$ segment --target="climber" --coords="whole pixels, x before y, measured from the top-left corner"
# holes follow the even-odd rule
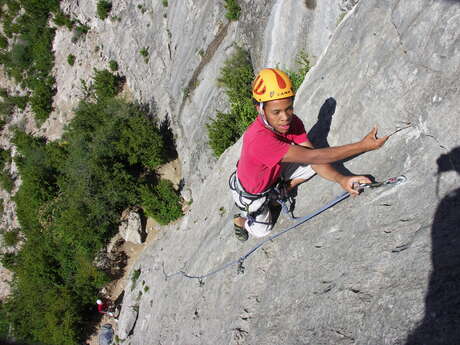
[[[114,315],[111,311],[107,310],[109,309],[108,305],[101,300],[99,299],[98,298],[96,302],[97,304],[97,308],[99,313],[103,314],[107,314],[108,316],[113,317]]]
[[[287,198],[296,187],[310,178],[316,173],[325,179],[337,182],[344,189],[354,196],[360,193],[352,187],[357,183],[371,183],[366,176],[344,176],[329,164],[330,163],[380,148],[389,137],[377,138],[377,127],[373,128],[361,141],[347,145],[315,149],[308,138],[302,121],[294,114],[293,105],[295,95],[291,81],[286,73],[277,69],[267,68],[261,70],[253,82],[252,89],[255,107],[259,115],[244,133],[241,152],[236,171],[231,177],[229,182],[235,204],[243,212],[234,216],[234,229],[236,237],[245,242],[250,234],[256,237],[262,237],[268,234],[273,226],[269,206],[276,186],[277,194],[276,198]]]

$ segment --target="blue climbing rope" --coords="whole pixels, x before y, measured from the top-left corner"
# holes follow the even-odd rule
[[[194,279],[198,279],[202,283],[203,279],[213,275],[231,266],[238,264],[238,272],[240,273],[244,272],[244,268],[243,264],[246,259],[258,249],[268,242],[273,240],[278,237],[295,228],[332,207],[343,200],[349,197],[351,195],[347,192],[343,192],[343,193],[319,209],[312,213],[300,218],[294,218],[297,220],[296,223],[286,229],[268,237],[262,241],[252,248],[246,253],[239,258],[229,262],[214,270],[202,275],[192,275],[187,273],[183,271],[179,271],[175,273],[168,275],[165,271],[163,262],[163,271],[166,280],[172,277],[177,275],[181,275],[187,278]]]

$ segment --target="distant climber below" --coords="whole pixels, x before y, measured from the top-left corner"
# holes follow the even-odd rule
[[[265,68],[257,75],[252,86],[253,100],[258,113],[257,117],[244,133],[242,148],[236,171],[230,178],[230,186],[235,203],[242,212],[234,216],[234,229],[236,237],[242,241],[248,240],[249,233],[255,237],[264,237],[271,231],[273,224],[269,205],[276,187],[278,199],[288,197],[293,189],[310,178],[316,173],[325,179],[337,182],[352,195],[360,194],[353,187],[354,183],[371,183],[366,176],[344,176],[329,164],[369,151],[377,149],[384,145],[389,136],[377,138],[377,127],[373,128],[361,141],[347,145],[315,149],[307,136],[303,123],[294,113],[293,104],[295,95],[291,81],[286,73],[277,69]]]

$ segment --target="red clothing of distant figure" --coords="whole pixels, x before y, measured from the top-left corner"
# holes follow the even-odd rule
[[[105,314],[107,311],[107,305],[104,303],[100,304],[98,304],[97,307],[99,313]]]
[[[256,194],[264,192],[276,182],[280,176],[281,170],[280,162],[292,144],[300,144],[306,142],[308,139],[303,123],[296,115],[293,115],[289,130],[286,134],[275,133],[266,127],[260,116],[250,125],[244,134],[243,139],[243,144],[237,170],[237,175],[240,182],[246,191],[250,193]]]

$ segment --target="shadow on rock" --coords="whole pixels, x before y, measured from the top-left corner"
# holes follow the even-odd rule
[[[176,145],[174,135],[172,131],[170,121],[168,117],[166,116],[164,120],[160,123],[160,132],[163,138],[165,143],[166,154],[167,162],[172,161],[178,158],[178,154],[176,150]]]
[[[406,345],[447,345],[460,344],[460,188],[451,191],[442,199],[437,208],[433,221],[431,234],[432,238],[432,271],[425,302],[425,315],[419,326],[409,335]],[[460,175],[460,146],[446,154],[441,155],[437,160],[438,174],[449,171],[455,171]]]
[[[317,121],[308,133],[308,137],[311,142],[315,148],[325,148],[330,146],[327,139],[331,126],[333,115],[335,114],[337,102],[333,97],[329,97],[331,98],[326,99],[320,109],[318,116]],[[353,157],[346,160],[336,162],[331,164],[335,169],[343,175],[350,176],[355,175],[346,168],[343,163],[349,160],[355,158]],[[365,175],[373,181],[374,181],[373,176],[369,175]]]

